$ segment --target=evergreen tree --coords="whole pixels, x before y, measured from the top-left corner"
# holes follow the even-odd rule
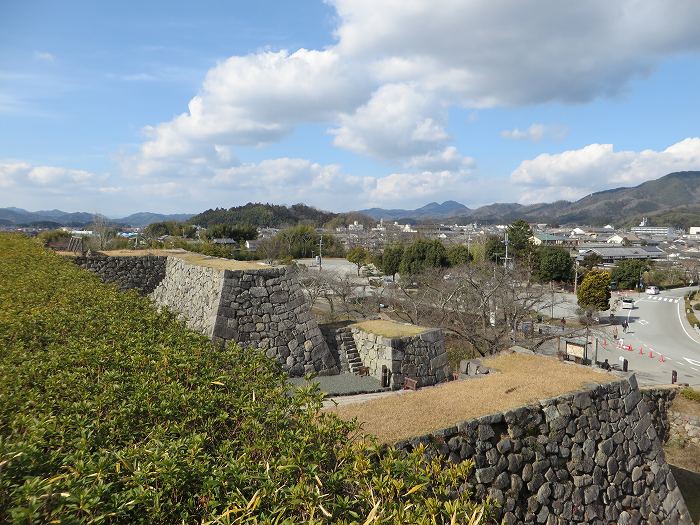
[[[599,270],[590,270],[577,290],[578,305],[585,309],[594,309],[600,311],[608,310],[609,306],[610,292],[609,287],[611,279],[610,275],[607,271]]]

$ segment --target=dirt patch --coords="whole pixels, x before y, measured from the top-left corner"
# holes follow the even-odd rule
[[[362,322],[352,325],[364,331],[390,338],[412,337],[420,334],[430,329],[428,328],[399,322],[384,320],[371,320]]]
[[[691,416],[700,417],[700,402],[695,401],[687,399],[683,397],[679,394],[675,398],[672,405],[671,410],[684,414],[691,415]]]
[[[516,354],[504,354],[484,361],[485,365],[497,371],[479,379],[455,381],[398,396],[390,396],[360,404],[355,404],[327,409],[344,419],[358,418],[367,433],[374,435],[382,442],[389,443],[421,435],[490,413],[495,413],[580,389],[591,383],[606,383],[619,379],[613,375],[586,367],[560,362],[554,358]]]
[[[143,250],[115,250],[101,252],[106,255],[111,256],[143,256],[147,255],[168,256],[176,257],[194,265],[226,270],[249,270],[270,268],[270,266],[260,262],[240,261],[229,259],[213,257],[178,249],[145,249]]]

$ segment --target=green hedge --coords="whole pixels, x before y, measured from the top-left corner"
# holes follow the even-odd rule
[[[30,240],[12,235],[0,235],[0,506],[0,523],[363,523],[369,517],[373,523],[435,523],[487,520],[490,504],[476,505],[456,490],[465,480],[472,465],[449,466],[420,454],[404,455],[360,441],[356,425],[319,413],[323,396],[312,388],[290,392],[276,364],[259,353],[232,345],[222,350],[197,333],[187,329],[168,312],[157,312],[148,300],[101,283],[97,277],[48,252]]]

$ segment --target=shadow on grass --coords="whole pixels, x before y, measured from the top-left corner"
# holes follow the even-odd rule
[[[700,473],[696,473],[676,466],[670,465],[672,471],[675,479],[683,495],[692,518],[693,522],[700,525]]]

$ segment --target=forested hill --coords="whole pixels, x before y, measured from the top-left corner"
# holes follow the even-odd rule
[[[296,204],[289,207],[280,205],[257,203],[249,203],[243,206],[233,207],[228,209],[222,208],[210,209],[191,217],[188,222],[205,227],[216,224],[229,224],[233,225],[244,224],[259,227],[278,227],[295,225],[300,223],[311,224],[319,227],[335,218],[337,214],[320,210],[303,204]]]

